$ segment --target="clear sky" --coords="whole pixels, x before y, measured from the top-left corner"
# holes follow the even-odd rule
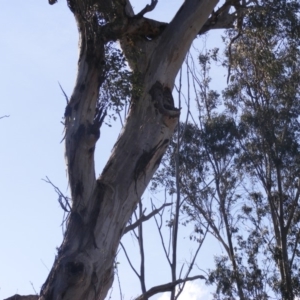
[[[0,299],[6,298],[16,293],[25,295],[34,293],[34,288],[38,293],[52,265],[56,251],[62,240],[62,232],[61,225],[63,213],[57,201],[57,197],[51,186],[42,181],[46,176],[64,192],[68,195],[67,182],[64,161],[64,145],[60,142],[63,137],[63,127],[61,123],[66,102],[58,84],[60,83],[68,95],[72,93],[76,72],[78,48],[77,43],[78,35],[73,16],[66,6],[66,1],[60,0],[56,5],[50,6],[47,0],[8,0],[0,0],[0,25],[2,29],[0,34],[1,72],[0,91],[1,95],[0,106],[0,116],[9,114],[9,118],[0,119],[0,235],[1,239],[0,258]],[[100,142],[97,147],[96,166],[97,175],[100,173],[119,132],[119,125],[115,124],[112,128],[106,126],[102,129]],[[161,284],[168,282],[169,271],[163,267],[159,253],[149,250],[150,269],[148,275],[149,289],[154,283]],[[139,293],[139,287],[134,275],[121,256],[120,261],[120,277],[123,291],[126,300]],[[146,16],[169,22],[183,1],[182,0],[160,0],[156,10]],[[182,299],[198,300],[209,299],[199,284],[188,284],[186,290],[186,294]],[[147,242],[150,246],[158,242],[150,226],[147,230]],[[133,5],[137,12],[150,1],[134,0]],[[128,234],[127,241],[128,247],[137,249],[137,245]],[[115,286],[112,299],[119,299],[119,291]],[[187,260],[190,255],[191,248],[183,246],[181,251],[188,253]],[[182,234],[182,245],[186,245],[186,235]],[[209,247],[202,253],[210,253]],[[145,201],[149,200],[149,196],[146,192]],[[160,300],[168,299],[161,295]]]

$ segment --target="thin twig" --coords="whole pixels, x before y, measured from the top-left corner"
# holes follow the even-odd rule
[[[136,270],[132,264],[130,259],[125,248],[122,243],[121,241],[120,244],[123,250],[129,264],[132,269],[139,279],[140,279],[140,275],[139,274]]]
[[[60,83],[58,82],[59,85],[61,90],[63,93],[66,100],[67,104],[69,104],[69,99],[62,87]]]
[[[36,291],[32,282],[30,280],[30,283],[35,294],[38,295],[37,291]]]
[[[162,217],[159,212],[160,220],[161,220],[160,225],[158,222],[156,218],[156,216],[154,216],[155,223],[157,227],[159,235],[165,255],[170,266],[171,266],[171,262],[169,256],[169,252],[167,250],[165,245],[163,236],[161,231],[162,225]],[[155,206],[152,201],[152,198],[151,200],[152,208],[155,207]]]
[[[154,210],[148,215],[147,216],[143,215],[135,222],[133,224],[129,225],[125,228],[124,233],[125,234],[134,229],[138,227],[141,223],[146,221],[153,217],[154,216],[158,213],[164,208],[167,206],[169,206],[173,204],[171,203],[165,203],[159,208]]]
[[[50,270],[41,258],[41,261],[44,266],[47,270],[49,273],[50,271]]]
[[[143,238],[143,222],[141,222],[138,227],[138,240],[140,251],[140,255],[141,259],[140,264],[140,280],[142,292],[144,293],[146,292],[145,273],[145,256]],[[144,213],[142,205],[142,201],[140,199],[139,204],[139,215],[140,219],[142,217]]]
[[[71,199],[63,194],[58,187],[53,184],[50,179],[46,176],[46,179],[48,180],[43,179],[41,179],[47,183],[51,184],[54,188],[55,191],[58,195],[59,196],[58,201],[63,210],[68,213],[71,211],[71,206],[69,202],[71,201]],[[62,199],[66,200],[65,201],[65,203],[63,203]]]
[[[116,266],[115,268],[115,273],[117,277],[119,290],[120,294],[120,300],[122,300],[124,298],[122,294],[122,292],[120,280],[118,272],[118,268]]]
[[[113,285],[110,290],[109,297],[108,299],[111,300],[112,299],[113,287]]]
[[[206,229],[205,234],[204,234],[202,239],[198,246],[196,251],[190,264],[187,271],[185,278],[189,278],[188,277],[193,268],[195,264],[195,261],[202,246],[208,232],[209,225],[207,225]],[[179,296],[182,292],[184,288],[186,281],[184,281],[182,286],[176,296],[175,299],[178,299]]]

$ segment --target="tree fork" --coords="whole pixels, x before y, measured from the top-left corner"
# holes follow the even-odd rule
[[[119,7],[123,7],[123,15],[116,16],[127,24],[132,9],[128,0],[113,1],[114,7],[100,0],[96,1],[70,0],[68,3],[76,19],[80,36],[80,51],[76,84],[70,101],[66,108],[65,125],[66,160],[73,203],[62,245],[60,247],[51,271],[41,291],[39,300],[70,299],[75,300],[104,299],[113,281],[113,267],[115,255],[121,238],[138,201],[157,168],[178,122],[179,111],[165,104],[165,98],[153,100],[149,92],[155,83],[159,82],[163,91],[172,91],[177,73],[193,40],[206,22],[218,0],[186,0],[170,24],[165,27],[157,37],[151,41],[139,39],[139,44],[144,48],[141,54],[142,64],[134,64],[133,72],[140,75],[140,92],[132,98],[132,105],[125,126],[100,177],[96,181],[93,152],[98,136],[88,129],[94,125],[99,91],[105,76],[104,45],[111,37],[106,36],[94,16],[100,13],[104,14],[108,21],[114,22],[111,16],[120,11]],[[111,35],[120,39],[126,36],[126,26],[119,24],[116,28],[117,35]],[[123,41],[122,46],[126,44],[125,55],[136,46]],[[155,108],[156,101],[160,101],[160,109]],[[165,110],[176,114],[166,113]]]

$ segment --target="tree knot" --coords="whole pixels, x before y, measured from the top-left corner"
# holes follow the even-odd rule
[[[180,113],[180,109],[179,109],[174,106],[174,102],[173,98],[172,93],[169,87],[163,87],[163,85],[158,81],[156,81],[156,82],[152,87],[149,92],[151,96],[154,103],[155,108],[163,115],[166,116],[173,118],[179,117]]]

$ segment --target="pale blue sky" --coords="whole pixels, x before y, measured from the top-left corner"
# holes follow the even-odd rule
[[[72,92],[76,74],[77,58],[77,31],[73,16],[66,6],[66,1],[60,0],[56,5],[50,6],[47,0],[9,0],[0,0],[1,7],[0,14],[0,51],[2,59],[0,63],[1,76],[0,87],[1,98],[0,105],[0,116],[10,114],[10,118],[0,119],[0,235],[1,239],[0,258],[0,300],[18,293],[25,295],[34,293],[32,286],[38,291],[45,280],[52,265],[56,251],[62,240],[61,222],[63,213],[57,201],[57,197],[51,186],[40,180],[47,176],[63,191],[68,193],[64,161],[64,150],[61,142],[63,130],[61,122],[66,102],[58,85],[58,80],[68,95]],[[103,127],[100,142],[97,146],[96,165],[97,174],[101,171],[118,134],[118,126]],[[149,265],[155,266],[149,273],[149,289],[154,283],[161,284],[170,280],[162,275],[169,275],[169,270],[164,268],[158,253],[149,249]],[[170,20],[182,3],[182,0],[160,0],[156,10],[147,16],[166,21]],[[121,281],[126,300],[140,292],[134,275],[122,260]],[[152,247],[159,242],[153,234],[153,229],[149,227],[147,233],[147,241]],[[134,0],[133,5],[138,12],[149,1]],[[112,299],[119,299],[119,293],[116,287]],[[187,254],[186,259],[190,259],[190,248],[184,247]],[[137,246],[129,236],[128,243]],[[211,252],[208,246],[204,253]],[[145,202],[150,197],[146,193]],[[181,240],[185,247],[186,240]],[[199,300],[201,296],[191,299]],[[222,79],[223,75],[217,75]]]

